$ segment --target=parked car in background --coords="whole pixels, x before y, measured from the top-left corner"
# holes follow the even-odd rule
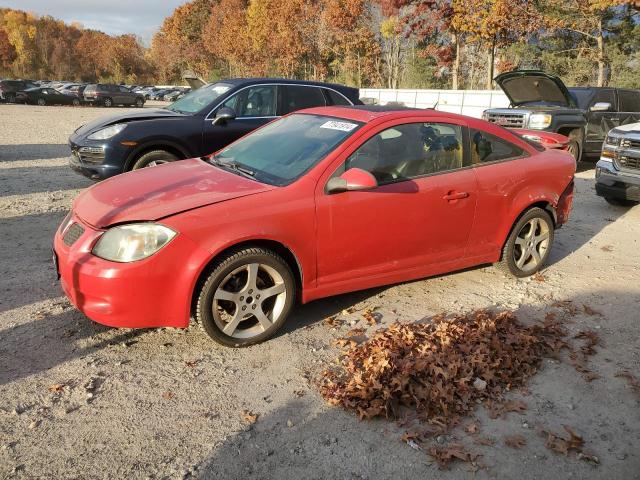
[[[335,84],[279,79],[229,79],[205,86],[188,94],[183,98],[162,109],[148,109],[94,120],[77,129],[68,140],[73,154],[69,165],[78,172],[95,180],[103,179],[130,170],[208,154],[218,150],[240,137],[280,116],[305,108],[329,105],[350,105],[359,104],[358,89]]]
[[[633,123],[617,127],[609,131],[602,148],[600,159],[596,165],[596,193],[601,196],[609,203],[614,205],[631,206],[640,203],[640,123]]]
[[[90,319],[110,326],[130,328],[169,327],[187,328],[193,315],[213,340],[227,346],[247,346],[269,339],[283,326],[295,303],[445,273],[487,263],[499,263],[501,269],[519,278],[537,273],[551,253],[555,230],[567,222],[572,203],[575,162],[566,152],[535,148],[516,134],[481,120],[439,111],[362,106],[315,108],[288,115],[250,134],[212,156],[132,172],[82,191],[54,237],[54,253],[65,295]]]
[[[140,108],[144,106],[145,100],[144,96],[132,92],[126,87],[113,84],[88,84],[83,92],[84,100],[87,102],[109,107],[117,105],[132,105]]]
[[[15,101],[17,103],[21,103],[44,106],[45,105],[71,105],[78,106],[82,103],[79,98],[75,96],[64,94],[50,87],[36,87],[16,92]]]
[[[164,95],[163,100],[171,102],[177,100],[179,96],[184,94],[184,91],[181,89],[177,89]]]
[[[635,90],[595,87],[577,87],[567,88],[559,77],[535,70],[519,70],[498,75],[495,80],[510,100],[511,108],[494,108],[486,110],[483,115],[484,119],[508,128],[526,128],[559,133],[570,138],[569,150],[578,162],[583,158],[598,157],[606,133],[610,128],[640,120],[640,91]]]
[[[35,81],[28,80],[0,80],[0,101],[11,103],[15,102],[16,98],[16,92],[32,88],[38,87]]]

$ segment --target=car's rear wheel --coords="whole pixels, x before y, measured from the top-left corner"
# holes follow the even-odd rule
[[[577,129],[569,132],[568,136],[570,140],[567,147],[567,151],[573,156],[577,163],[581,161],[582,157],[582,151],[581,144],[582,134],[581,130]]]
[[[144,154],[137,159],[132,168],[132,170],[135,170],[143,168],[156,166],[162,164],[172,162],[178,160],[177,156],[167,151],[163,150],[154,150]]]
[[[79,106],[80,104],[80,100],[78,98],[74,98],[72,101],[72,105],[75,106]]]
[[[638,204],[639,202],[631,200],[611,197],[605,197],[605,200],[610,204],[615,206],[619,206],[630,207]]]
[[[137,98],[135,102],[136,107],[141,108],[144,106],[144,102],[141,98]]]
[[[108,108],[113,106],[113,102],[111,98],[105,98],[102,103],[103,103],[103,106]]]
[[[46,100],[43,98],[38,98],[37,101],[37,105],[41,106],[45,106],[46,104]]]
[[[502,256],[499,266],[502,270],[517,277],[524,277],[532,275],[540,270],[548,258],[554,238],[554,223],[548,212],[540,208],[534,207],[525,212],[515,224],[503,248]]]
[[[14,93],[7,93],[6,98],[7,103],[15,103],[16,99],[16,97]]]
[[[261,248],[245,248],[240,250],[233,251],[219,260],[199,291],[196,312],[196,317],[210,337],[225,346],[242,347],[252,345],[270,339],[284,324],[293,306],[296,294],[296,285],[291,269],[284,259],[272,251]]]

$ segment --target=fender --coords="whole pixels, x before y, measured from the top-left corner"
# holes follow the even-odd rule
[[[183,156],[183,158],[192,158],[197,156],[189,150],[189,148],[174,139],[161,137],[159,138],[146,139],[145,141],[130,152],[125,162],[125,167],[124,171],[129,171],[135,160],[142,151],[156,148],[169,147],[180,152]]]

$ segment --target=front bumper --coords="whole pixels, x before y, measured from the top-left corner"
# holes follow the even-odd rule
[[[601,159],[596,165],[596,182],[595,187],[597,195],[608,198],[612,198],[636,201],[640,202],[640,171],[636,174],[628,172],[617,170],[611,161]]]
[[[103,180],[124,172],[124,168],[125,160],[128,156],[129,152],[128,148],[118,145],[114,147],[109,143],[84,140],[72,135],[69,140],[69,146],[72,154],[69,160],[70,167],[75,171],[93,180]]]
[[[191,297],[200,266],[206,262],[209,254],[195,245],[188,237],[179,234],[167,245],[154,255],[143,260],[129,263],[120,263],[108,261],[95,256],[90,252],[103,231],[92,227],[74,215],[63,233],[58,229],[55,235],[53,244],[62,289],[73,305],[95,322],[113,327],[132,328],[167,327],[185,328],[189,324]],[[66,244],[63,239],[75,224],[79,225],[74,230],[76,240],[71,243],[68,235]],[[79,226],[83,231],[78,236]]]

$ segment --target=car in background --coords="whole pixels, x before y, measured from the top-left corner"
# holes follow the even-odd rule
[[[606,132],[611,128],[640,120],[640,91],[605,87],[575,87],[567,88],[559,77],[535,70],[520,70],[501,74],[494,79],[510,100],[510,108],[494,108],[486,110],[483,114],[483,119],[507,128],[525,128],[558,133],[570,138],[568,149],[577,160],[599,156]]]
[[[78,106],[82,103],[79,98],[71,95],[61,93],[59,91],[49,87],[36,87],[16,92],[15,101],[16,103],[20,103],[43,106],[48,105],[69,105]]]
[[[177,100],[180,95],[184,93],[182,89],[177,89],[167,93],[163,96],[163,100],[171,102]]]
[[[81,86],[81,84],[75,83],[67,83],[69,84],[65,84],[58,88],[56,89],[61,93],[66,94],[71,93],[72,89],[76,89]]]
[[[576,163],[568,153],[551,149],[539,150],[514,133],[481,120],[433,110],[362,106],[313,108],[285,116],[248,135],[211,156],[136,171],[86,189],[74,200],[72,210],[54,235],[54,258],[65,294],[91,320],[114,327],[131,328],[169,327],[186,328],[193,316],[212,339],[226,346],[245,347],[271,338],[284,324],[295,303],[446,273],[488,263],[498,263],[502,270],[519,278],[535,274],[544,265],[552,249],[555,230],[567,222],[572,204]]]
[[[68,139],[72,154],[70,165],[76,171],[95,180],[107,178],[127,171],[207,154],[216,151],[255,129],[283,115],[305,108],[330,105],[359,105],[358,89],[335,84],[281,79],[230,79],[207,85],[190,93],[167,107],[134,112],[96,119],[78,128]]]
[[[633,123],[617,127],[609,131],[604,142],[600,158],[596,165],[596,181],[595,185],[596,193],[612,205],[631,206],[640,204],[640,123]]]
[[[88,84],[83,93],[84,100],[89,103],[101,105],[105,107],[111,107],[117,105],[123,105],[134,106],[141,108],[144,106],[145,100],[144,96],[130,91],[127,87],[113,84]]]
[[[10,80],[0,80],[0,101],[10,103],[14,103],[16,100],[16,92],[32,88],[38,87],[37,83],[33,81],[29,80]]]

